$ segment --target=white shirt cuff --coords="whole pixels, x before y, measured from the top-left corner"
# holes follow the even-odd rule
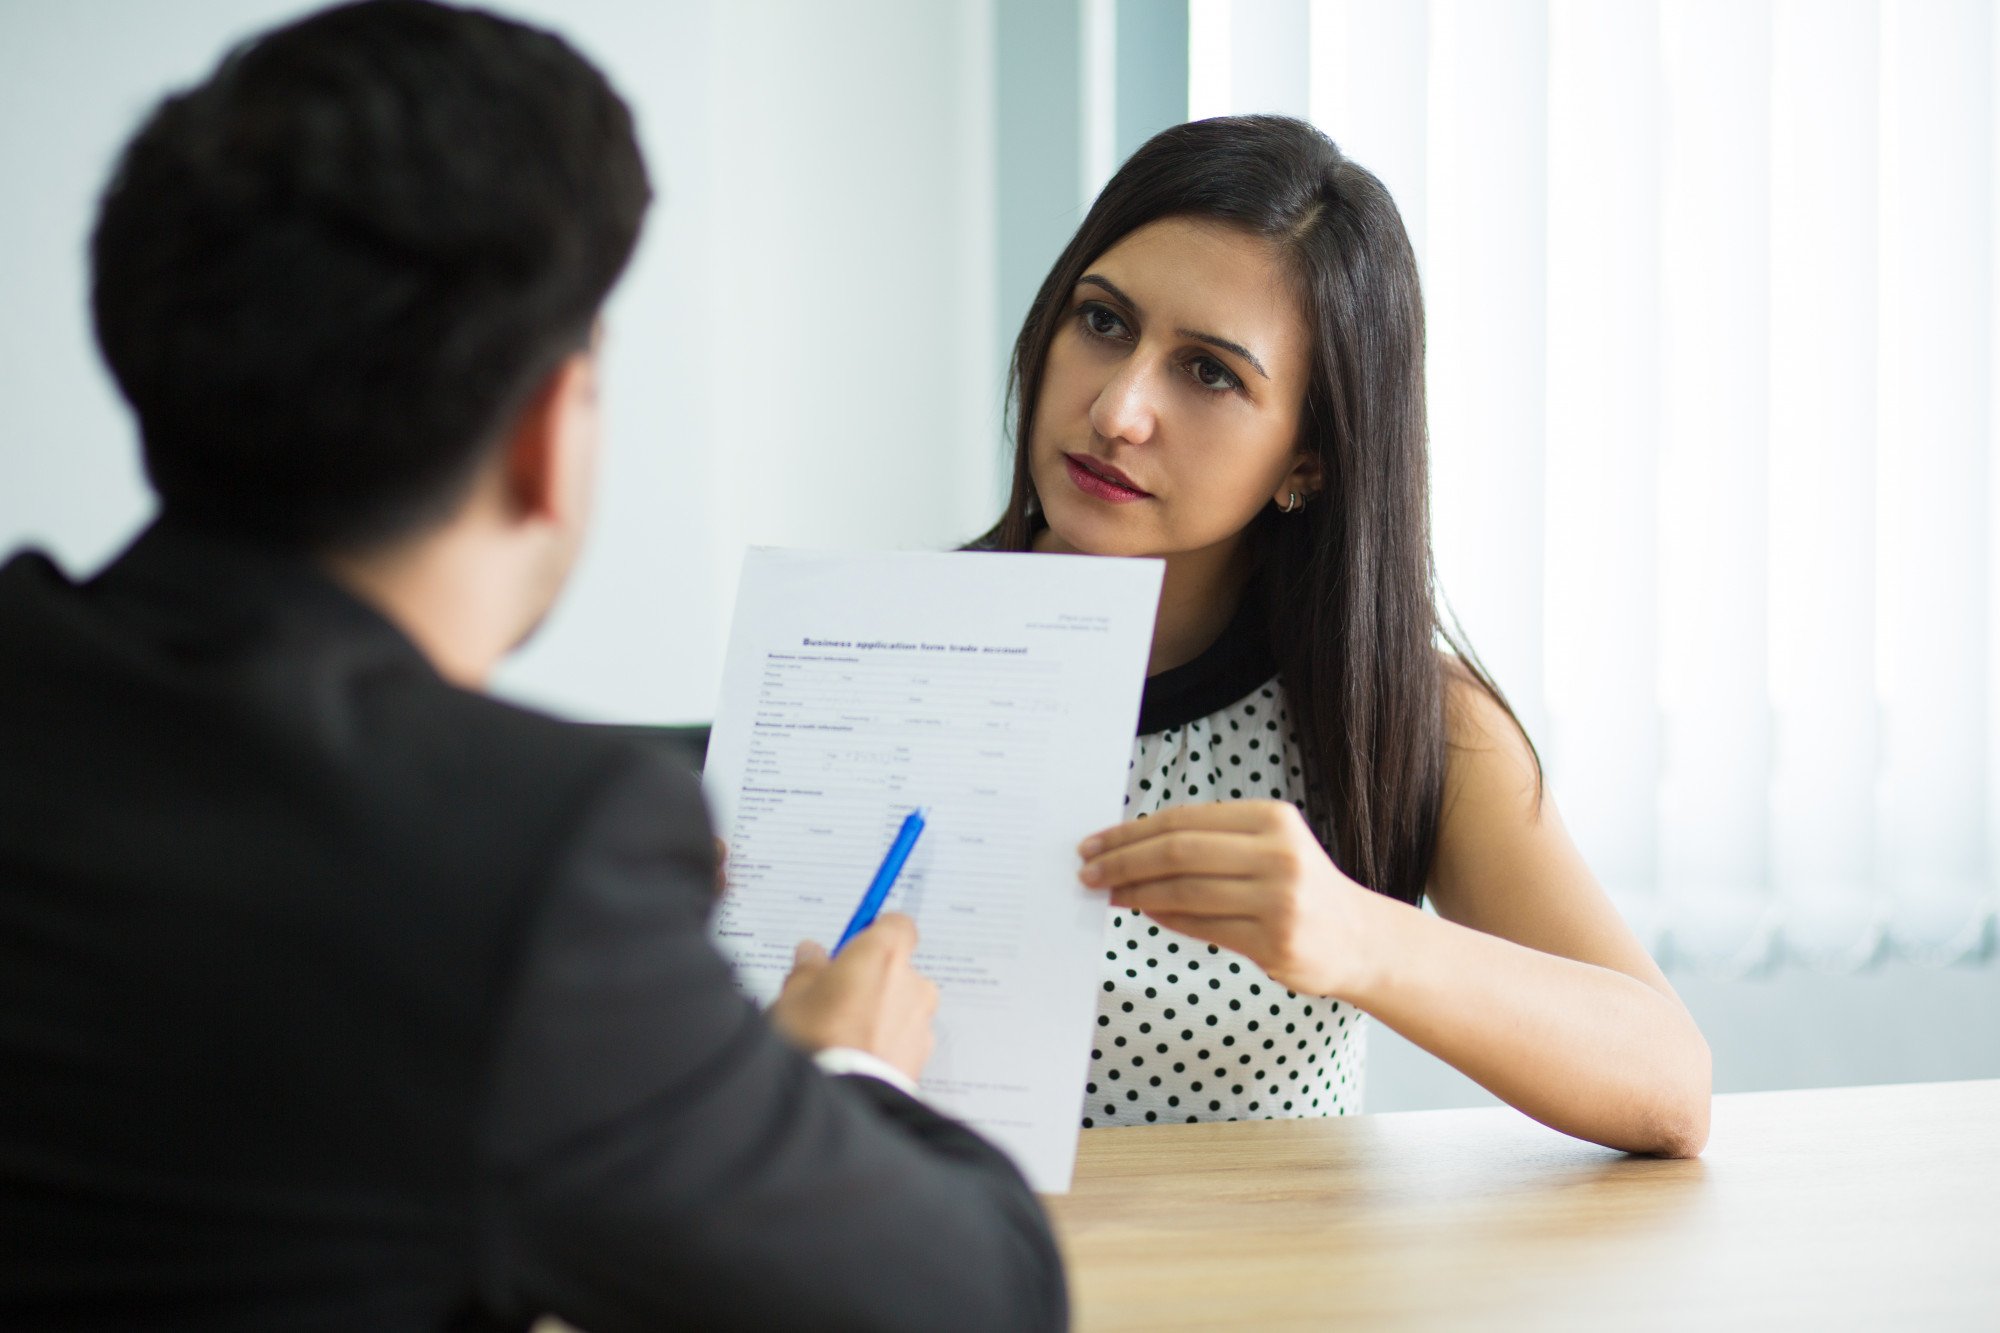
[[[878,1079],[914,1098],[919,1096],[917,1086],[899,1069],[871,1053],[856,1048],[830,1047],[814,1053],[813,1060],[823,1072],[829,1075],[861,1075]]]

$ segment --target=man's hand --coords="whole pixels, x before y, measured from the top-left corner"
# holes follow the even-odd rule
[[[938,1000],[937,987],[913,968],[911,961],[918,939],[915,922],[903,914],[885,913],[870,927],[852,939],[837,959],[830,959],[822,946],[808,940],[797,947],[794,968],[768,1013],[773,1023],[792,1043],[809,1052],[832,1047],[854,1048],[878,1056],[916,1081],[934,1046],[933,1020]]]

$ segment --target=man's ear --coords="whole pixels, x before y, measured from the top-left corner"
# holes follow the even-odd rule
[[[591,445],[580,423],[595,393],[593,353],[581,351],[564,358],[545,378],[516,419],[504,453],[505,496],[516,519],[562,521],[579,499],[573,492],[580,470],[574,453]]]

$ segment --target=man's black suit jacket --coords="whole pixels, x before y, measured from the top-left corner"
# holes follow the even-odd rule
[[[447,685],[399,631],[300,558],[161,524],[96,579],[77,586],[35,554],[0,567],[0,1329],[170,1326],[345,1329],[522,1328],[547,1311],[585,1328],[1035,1328],[1064,1320],[1060,1264],[1038,1204],[1010,1164],[982,1140],[877,1080],[824,1077],[740,998],[705,932],[714,875],[711,835],[693,781],[628,743]]]

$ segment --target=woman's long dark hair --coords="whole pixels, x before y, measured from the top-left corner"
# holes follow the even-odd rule
[[[1421,900],[1434,858],[1445,780],[1447,678],[1459,673],[1507,707],[1503,695],[1438,614],[1430,539],[1422,302],[1414,256],[1396,206],[1380,182],[1307,122],[1280,116],[1244,116],[1185,123],[1152,137],[1110,180],[1040,288],[1014,347],[1009,383],[1015,443],[1012,489],[1004,515],[978,546],[1026,551],[1043,524],[1030,472],[1030,444],[1049,349],[1087,267],[1128,234],[1163,217],[1189,217],[1223,222],[1272,243],[1286,260],[1314,346],[1300,436],[1322,465],[1325,486],[1301,512],[1284,515],[1268,504],[1250,526],[1275,655],[1304,757],[1308,818],[1340,868],[1363,885],[1410,903]]]

